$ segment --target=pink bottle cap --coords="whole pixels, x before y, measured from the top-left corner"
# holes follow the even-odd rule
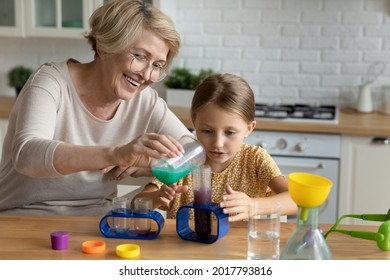
[[[65,231],[59,231],[55,232],[52,232],[51,235],[51,241],[52,249],[55,250],[63,250],[68,248],[69,233]]]

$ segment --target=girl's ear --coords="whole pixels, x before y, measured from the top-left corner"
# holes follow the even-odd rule
[[[252,131],[253,131],[256,126],[256,122],[255,120],[250,122],[249,121],[247,128],[248,130],[246,135],[245,136],[245,137],[249,136]]]

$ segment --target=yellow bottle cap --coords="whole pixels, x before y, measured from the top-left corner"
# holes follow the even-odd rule
[[[130,259],[128,258],[135,258],[139,256],[140,254],[140,246],[135,244],[121,244],[116,247],[116,254],[118,257]]]

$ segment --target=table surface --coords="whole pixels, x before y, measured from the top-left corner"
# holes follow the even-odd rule
[[[177,234],[175,220],[167,220],[158,237],[152,240],[124,239],[107,238],[102,235],[99,229],[99,224],[101,217],[95,217],[35,216],[22,216],[0,215],[0,260],[32,259],[39,260],[76,260],[119,259],[115,253],[115,246],[126,243],[134,243],[140,245],[141,251],[139,259],[146,260],[156,260],[161,259],[176,260],[180,259],[185,260],[193,259],[203,260],[246,259],[247,249],[247,222],[231,222],[227,234],[212,244],[206,244],[184,240]],[[352,260],[357,259],[390,259],[390,251],[383,251],[379,249],[374,241],[360,239],[337,233],[333,233],[326,239],[334,259]],[[70,235],[68,250],[51,250],[50,233],[55,231],[68,231]],[[106,252],[99,254],[84,254],[81,249],[81,244],[88,240],[103,240],[106,244]],[[281,224],[281,250],[287,240],[294,230],[296,225],[290,222]],[[350,228],[376,232],[378,226],[341,225],[341,228]],[[321,225],[325,232],[331,225]]]

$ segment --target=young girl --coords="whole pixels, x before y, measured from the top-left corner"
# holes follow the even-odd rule
[[[267,151],[258,146],[243,143],[255,127],[256,123],[254,119],[255,109],[254,94],[246,81],[238,76],[230,74],[218,74],[207,77],[197,88],[192,101],[191,115],[197,138],[204,147],[207,155],[206,164],[212,168],[212,201],[220,204],[224,213],[229,214],[229,221],[243,220],[247,218],[249,205],[255,200],[260,200],[264,206],[272,202],[278,201],[281,205],[281,215],[291,215],[296,213],[297,207],[290,197],[288,192],[287,181],[276,164]],[[138,196],[148,196],[153,198],[154,206],[168,211],[167,218],[175,218],[178,208],[193,201],[192,175],[188,174],[173,185],[166,186],[154,178]]]

